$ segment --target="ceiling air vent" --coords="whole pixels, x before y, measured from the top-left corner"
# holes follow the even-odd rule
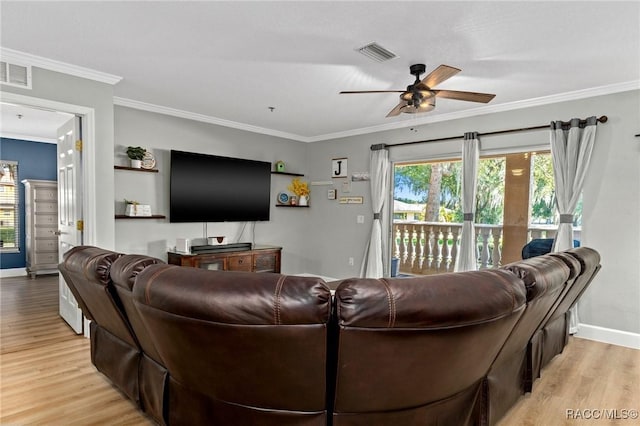
[[[373,42],[355,50],[360,53],[378,62],[383,62],[397,57],[397,55],[385,48],[381,46],[375,42]]]
[[[0,61],[0,83],[23,88],[31,89],[31,66],[28,66]]]

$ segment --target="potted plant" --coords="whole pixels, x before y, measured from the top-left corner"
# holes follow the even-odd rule
[[[309,187],[307,182],[302,181],[296,177],[292,181],[288,188],[292,192],[299,198],[297,204],[301,206],[307,206],[308,204],[309,196],[310,192]]]
[[[126,151],[126,153],[131,162],[131,168],[141,168],[142,163],[146,150],[141,147],[137,147],[129,146]]]

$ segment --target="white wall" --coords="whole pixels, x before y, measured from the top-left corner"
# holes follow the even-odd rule
[[[169,216],[169,173],[170,149],[272,162],[283,160],[287,166],[287,171],[305,173],[305,156],[307,145],[303,143],[165,115],[115,106],[115,145],[113,155],[115,164],[128,165],[125,151],[127,146],[141,146],[151,151],[155,156],[159,173],[145,173],[126,171],[115,171],[115,196],[112,201],[118,214],[124,213],[124,199],[133,199],[143,204],[150,204],[154,213]],[[255,243],[282,246],[282,273],[299,273],[305,271],[303,252],[306,242],[304,235],[310,209],[275,208],[277,193],[286,189],[292,177],[272,175],[272,185],[270,221],[255,222]],[[127,253],[143,253],[167,260],[167,248],[175,246],[176,237],[194,239],[196,244],[202,244],[204,223],[170,223],[168,219],[164,220],[116,219],[115,230],[115,250]],[[236,242],[243,223],[231,222],[227,223],[207,223],[208,236],[227,236],[230,242]],[[249,223],[240,241],[252,241],[251,224]]]
[[[349,174],[368,170],[370,144],[393,143],[459,135],[466,131],[484,132],[545,124],[552,120],[607,115],[610,122],[599,126],[591,170],[584,185],[583,245],[595,248],[602,256],[602,269],[581,300],[580,307],[581,322],[595,326],[640,334],[640,222],[637,217],[640,206],[640,140],[633,136],[640,132],[640,90],[420,126],[417,133],[403,129],[308,144],[115,106],[115,145],[113,89],[110,85],[45,70],[33,68],[33,91],[3,86],[2,91],[93,108],[96,112],[95,187],[87,189],[95,194],[98,224],[96,244],[130,253],[145,253],[164,258],[167,246],[173,246],[176,237],[196,238],[202,236],[202,224],[171,224],[167,221],[133,221],[113,219],[117,200],[135,197],[156,207],[159,213],[168,212],[168,151],[172,148],[270,161],[284,160],[292,171],[304,173],[309,181],[332,181],[332,186],[313,186],[310,209],[272,209],[271,221],[256,224],[256,243],[283,245],[283,273],[307,272],[332,277],[357,276],[371,222],[369,183],[353,182],[350,194],[340,193],[342,179],[330,179],[331,158],[349,157]],[[123,164],[122,150],[128,145],[145,146],[157,155],[160,171],[157,176],[118,171],[114,176],[113,164]],[[391,149],[393,159],[426,158],[459,152],[459,142],[453,141]],[[548,142],[544,131],[482,139],[482,149],[499,149],[506,146],[525,146]],[[341,205],[326,198],[326,190],[333,187],[339,190],[339,195],[361,195],[366,199],[363,205]],[[209,235],[236,235],[239,224],[209,224]],[[272,180],[272,197],[285,188],[289,180],[275,175]],[[143,194],[129,192],[129,187],[144,188]],[[365,224],[356,224],[357,215],[365,215]],[[348,265],[348,257],[354,257],[354,266]]]
[[[113,198],[113,164],[111,160],[113,151],[113,86],[108,84],[43,69],[36,67],[32,67],[32,89],[28,90],[16,87],[2,85],[0,90],[30,97],[79,106],[93,109],[95,114],[94,142],[95,162],[95,183],[87,191],[97,195],[95,199],[95,207],[96,223],[88,224],[93,234],[93,243],[105,248],[113,248],[114,243]]]
[[[637,217],[640,206],[640,140],[633,135],[639,133],[640,90],[523,109],[419,126],[417,133],[404,129],[310,144],[307,155],[311,180],[327,180],[331,157],[349,157],[349,173],[368,170],[369,148],[371,144],[384,143],[388,144],[461,135],[467,131],[489,132],[499,130],[543,125],[553,120],[567,120],[571,118],[607,115],[610,121],[599,126],[590,172],[586,179],[583,197],[583,223],[582,244],[598,250],[602,257],[602,269],[580,302],[580,319],[583,323],[640,334],[640,222]],[[365,205],[340,205],[312,192],[314,202],[309,229],[309,272],[338,277],[357,275],[372,218],[368,185],[354,182],[351,195],[365,195]],[[389,155],[395,160],[418,159],[459,155],[461,141],[448,141],[392,148]],[[484,151],[499,151],[509,147],[517,149],[549,143],[548,131],[538,131],[482,138],[481,146]],[[356,224],[357,214],[365,214],[365,225]],[[347,258],[356,257],[354,267],[347,266]]]

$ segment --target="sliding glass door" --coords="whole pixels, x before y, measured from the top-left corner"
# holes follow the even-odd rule
[[[533,238],[553,238],[558,222],[555,212],[555,196],[551,158],[549,152],[520,152],[516,153],[481,157],[479,165],[475,223],[476,229],[476,243],[479,268],[491,268],[521,259],[522,248]],[[461,159],[403,162],[394,164],[394,194],[392,241],[392,254],[398,266],[399,274],[410,275],[426,275],[453,271],[462,225],[461,192]],[[574,225],[580,226],[581,210],[579,206]]]

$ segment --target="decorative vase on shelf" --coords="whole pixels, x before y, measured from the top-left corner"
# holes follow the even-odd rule
[[[142,160],[132,159],[130,159],[131,167],[131,168],[135,168],[137,169],[141,168],[142,164]]]
[[[298,205],[301,206],[308,206],[308,196],[303,195],[299,197]]]

